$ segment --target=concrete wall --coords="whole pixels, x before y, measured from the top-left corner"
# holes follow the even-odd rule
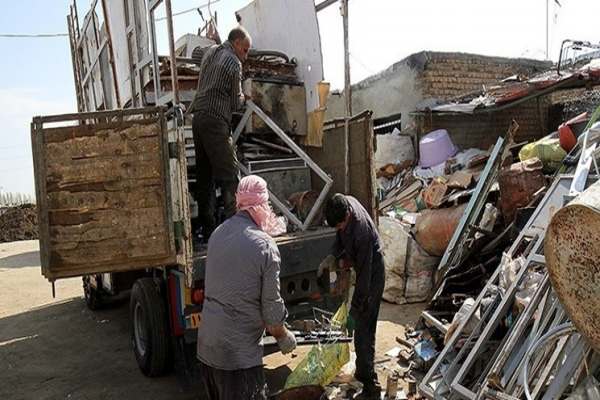
[[[353,98],[352,105],[353,113],[357,114],[367,109],[374,111],[374,117],[381,117],[399,112],[405,115],[415,110],[417,105],[423,98],[419,85],[418,72],[407,65],[390,66],[390,73],[382,74],[376,79],[372,79],[353,86]],[[327,107],[326,120],[344,116],[345,110],[345,103],[343,95],[329,95]]]

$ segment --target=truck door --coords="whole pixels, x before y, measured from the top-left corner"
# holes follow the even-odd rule
[[[49,280],[90,274],[127,271],[169,265],[186,264],[187,260],[185,237],[189,223],[181,220],[182,216],[187,216],[187,183],[173,182],[173,178],[188,179],[179,173],[182,168],[173,171],[173,158],[177,158],[178,141],[170,144],[164,108],[149,108],[83,113],[38,117],[32,118],[31,133],[39,222],[42,274]]]

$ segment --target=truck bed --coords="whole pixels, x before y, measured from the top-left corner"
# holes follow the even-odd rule
[[[330,254],[335,238],[335,229],[327,227],[318,227],[302,232],[289,233],[275,238],[282,257],[281,274],[281,278],[316,271],[322,260]],[[201,249],[194,249],[194,270],[193,274],[194,280],[203,279],[206,256],[207,250],[205,246]]]

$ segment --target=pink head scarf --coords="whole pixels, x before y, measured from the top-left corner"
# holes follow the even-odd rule
[[[261,177],[254,175],[250,175],[241,179],[238,185],[236,196],[236,204],[238,211],[247,211],[253,220],[263,231],[272,236],[286,232],[285,223],[276,217],[268,202],[269,194],[266,181]]]

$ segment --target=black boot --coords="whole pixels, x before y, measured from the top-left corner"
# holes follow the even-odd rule
[[[358,395],[353,398],[356,400],[381,400],[381,395],[382,389],[379,384],[368,385],[364,386],[362,391]]]

